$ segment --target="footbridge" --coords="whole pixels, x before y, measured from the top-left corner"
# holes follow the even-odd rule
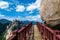
[[[34,26],[32,23],[31,21],[30,23],[22,27],[21,29],[13,31],[12,34],[13,35],[6,40],[60,40],[60,31],[56,30],[53,30],[45,25],[40,23],[41,22],[37,22],[36,26],[35,24]]]

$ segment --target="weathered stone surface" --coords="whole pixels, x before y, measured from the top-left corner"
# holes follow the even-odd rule
[[[41,5],[40,9],[41,13],[40,12],[41,17],[45,22],[46,20],[46,23],[52,26],[54,26],[58,24],[60,24],[60,0],[41,0]]]
[[[12,36],[12,32],[15,30],[19,30],[17,29],[21,28],[21,22],[17,20],[13,20],[13,22],[7,26],[6,33],[6,40],[10,37]]]

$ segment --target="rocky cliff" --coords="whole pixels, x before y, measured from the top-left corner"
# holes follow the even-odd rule
[[[52,27],[57,25],[60,24],[60,0],[41,0],[41,5],[40,9],[41,13],[40,12],[41,17],[48,25],[52,26]]]
[[[12,36],[12,31],[17,30],[21,28],[21,22],[17,20],[14,20],[12,23],[7,26],[6,33],[6,40],[10,37]]]

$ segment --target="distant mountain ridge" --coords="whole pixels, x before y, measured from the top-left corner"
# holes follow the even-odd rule
[[[3,24],[7,23],[11,23],[11,21],[4,19],[0,19],[0,23]]]
[[[0,40],[3,40],[4,36],[7,26],[8,25],[12,22],[11,21],[4,19],[0,19]]]

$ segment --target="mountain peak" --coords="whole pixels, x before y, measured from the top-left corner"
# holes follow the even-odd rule
[[[0,23],[5,24],[5,23],[9,23],[12,22],[6,19],[0,19]]]

